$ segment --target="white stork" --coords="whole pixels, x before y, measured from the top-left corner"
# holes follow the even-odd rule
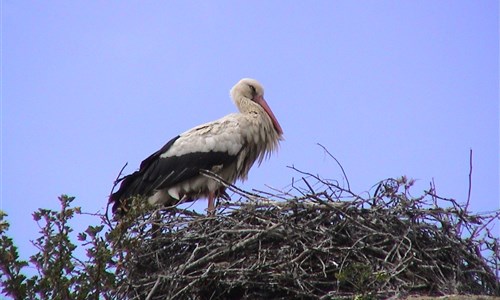
[[[138,195],[147,197],[149,203],[154,204],[174,205],[179,202],[192,201],[204,197],[208,197],[208,213],[214,213],[214,199],[224,191],[224,186],[219,182],[200,173],[204,169],[215,173],[227,182],[234,183],[237,179],[245,180],[251,167],[256,161],[260,164],[264,158],[277,149],[279,142],[282,138],[283,130],[264,98],[264,91],[259,82],[253,79],[243,78],[231,89],[230,94],[239,111],[212,122],[200,125],[173,138],[160,149],[151,155],[142,162],[138,171],[119,179],[121,183],[120,188],[110,196],[109,203],[113,204],[113,213],[125,213],[127,205],[126,199]]]

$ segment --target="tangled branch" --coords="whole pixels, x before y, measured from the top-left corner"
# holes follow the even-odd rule
[[[119,294],[130,299],[322,299],[361,296],[381,298],[405,296],[411,294],[439,295],[456,294],[477,294],[500,295],[499,271],[500,265],[499,239],[490,232],[492,222],[500,217],[499,211],[481,215],[472,214],[454,200],[437,196],[432,187],[418,198],[410,195],[411,181],[406,178],[390,179],[381,182],[373,196],[361,197],[331,181],[301,171],[302,179],[292,184],[290,190],[273,193],[248,193],[228,184],[235,200],[221,199],[214,217],[172,207],[134,216],[121,222],[127,224],[119,245],[123,252],[123,264],[119,269],[124,278],[119,288]]]

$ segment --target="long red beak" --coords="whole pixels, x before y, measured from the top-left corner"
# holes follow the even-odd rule
[[[280,135],[284,134],[283,133],[283,131],[279,123],[273,113],[271,109],[265,100],[262,96],[256,96],[254,99],[254,101],[263,107],[263,108],[267,113],[271,119],[273,123],[275,129],[278,133]]]

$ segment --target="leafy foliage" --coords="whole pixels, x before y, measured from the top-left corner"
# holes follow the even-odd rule
[[[81,213],[81,209],[77,207],[72,208],[69,204],[75,199],[64,195],[58,198],[62,206],[60,211],[40,209],[32,215],[40,228],[41,236],[32,242],[39,252],[30,257],[29,263],[19,259],[17,249],[11,238],[6,235],[9,225],[4,219],[6,214],[1,212],[0,235],[1,239],[0,246],[0,276],[3,293],[17,299],[112,299],[116,283],[116,277],[113,271],[114,267],[113,254],[109,242],[103,233],[104,225],[89,226],[85,232],[78,235],[78,239],[87,252],[87,260],[82,260],[75,256],[76,245],[71,241],[71,234],[73,230],[69,224],[70,220]],[[22,274],[22,270],[29,265],[39,273],[28,278]]]

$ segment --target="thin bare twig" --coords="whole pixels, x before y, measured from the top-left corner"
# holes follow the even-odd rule
[[[120,178],[123,173],[123,171],[126,167],[128,165],[128,161],[127,163],[125,163],[123,167],[122,167],[114,181],[112,188],[109,194],[108,199],[110,198],[114,191],[117,185],[121,180]],[[105,216],[106,216],[107,225],[111,227],[111,229],[114,229],[112,225],[112,223],[109,218],[109,206],[112,204],[108,201],[106,208]]]
[[[345,171],[343,167],[337,159],[330,153],[326,147],[319,143],[316,143],[333,159],[334,159],[341,169],[342,172],[347,184],[347,189],[350,190],[350,184],[347,176]]]
[[[472,185],[472,172],[473,164],[472,160],[473,158],[473,154],[472,149],[470,149],[469,158],[469,166],[468,185],[468,192],[467,201],[465,207],[466,210],[468,210],[469,205],[470,201]]]

